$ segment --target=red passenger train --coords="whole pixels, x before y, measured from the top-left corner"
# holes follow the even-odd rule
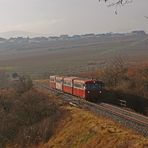
[[[50,86],[51,88],[59,90],[64,92],[67,93],[74,95],[87,100],[92,100],[96,99],[102,94],[104,83],[101,81],[90,79],[85,79],[77,77],[72,77],[56,76],[50,76]]]

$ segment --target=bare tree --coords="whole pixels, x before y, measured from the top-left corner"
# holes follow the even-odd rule
[[[18,81],[12,85],[15,85],[13,86],[18,94],[21,94],[26,92],[30,90],[33,86],[33,84],[31,78],[28,76],[26,76],[22,75],[24,76],[19,76],[19,81]]]
[[[99,0],[99,2],[102,1],[106,2],[104,3],[109,3],[108,7],[109,6],[117,6],[121,5],[119,6],[123,5],[133,2],[133,0]]]
[[[109,7],[114,6],[116,8],[115,13],[116,15],[117,13],[117,8],[125,5],[133,2],[135,0],[99,0],[100,3],[102,1],[108,4],[106,5]],[[143,16],[147,19],[148,19],[148,16]]]
[[[120,84],[120,83],[126,79],[126,75],[127,69],[126,59],[120,56],[119,56],[117,57],[116,57],[106,65],[106,68],[104,70],[104,75],[103,77],[105,78],[103,78],[107,85],[108,83],[108,86],[115,87]]]

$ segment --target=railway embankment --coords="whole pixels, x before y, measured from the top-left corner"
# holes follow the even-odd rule
[[[148,136],[148,118],[145,116],[140,115],[130,111],[126,111],[125,109],[119,108],[112,105],[107,104],[105,105],[93,103],[87,101],[83,99],[81,99],[75,96],[68,94],[65,93],[61,91],[55,89],[51,89],[48,85],[44,84],[42,84],[37,82],[33,84],[37,89],[42,90],[40,89],[45,90],[49,93],[52,93],[56,95],[60,96],[61,99],[66,102],[73,105],[78,107],[81,108],[85,109],[95,114],[107,117],[108,118],[110,118],[119,123],[129,128],[133,129],[138,132],[145,136]]]
[[[88,109],[79,106],[76,102],[70,101],[69,104],[66,100],[67,103],[62,107],[66,109],[68,114],[61,120],[59,125],[57,128],[55,133],[47,143],[39,145],[39,147],[52,147],[56,148],[63,147],[73,147],[96,148],[100,147],[104,148],[125,147],[146,148],[148,145],[148,141],[147,137],[144,137],[131,129],[127,128],[128,127],[123,126],[110,118],[97,114],[96,114]],[[49,90],[41,86],[40,86],[39,90],[49,93]],[[60,100],[63,100],[61,92],[56,94],[58,95]]]
[[[99,117],[93,114],[88,111],[71,106],[67,105],[62,106],[66,109],[68,114],[61,120],[59,125],[56,130],[55,134],[51,137],[47,143],[39,145],[39,147],[44,148],[52,147],[53,148],[67,148],[71,147],[84,148],[100,148],[98,147],[105,148],[127,148],[125,147],[134,148],[147,148],[148,144],[148,139],[135,133],[131,130],[125,128],[113,121],[107,118],[103,117]]]
[[[1,91],[0,96],[0,117],[1,117],[0,130],[1,130],[0,135],[0,144],[4,143],[0,147],[15,147],[46,148],[50,147],[55,148],[67,148],[72,147],[83,148],[99,148],[97,147],[106,148],[121,147],[142,148],[146,148],[148,145],[148,138],[141,135],[137,133],[130,129],[125,128],[118,123],[106,117],[101,115],[97,115],[72,103],[69,103],[61,99],[61,95],[57,96],[48,92],[44,89],[39,89],[38,91],[33,89],[21,95],[16,95],[13,90],[5,90]]]

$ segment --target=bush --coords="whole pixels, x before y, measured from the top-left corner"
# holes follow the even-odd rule
[[[14,92],[0,93],[0,143],[0,147],[4,147],[7,145],[18,145],[18,147],[29,147],[30,145],[37,144],[40,142],[44,142],[48,140],[54,131],[56,121],[59,119],[60,115],[60,111],[59,107],[52,98],[44,94],[34,90],[31,90],[19,96]]]
[[[33,84],[31,78],[28,76],[19,76],[19,80],[15,83],[13,84],[15,85],[13,85],[17,93],[20,94],[24,93],[30,90],[33,86]]]
[[[103,102],[121,106],[120,101],[121,100],[125,100],[126,102],[126,107],[130,108],[135,111],[141,113],[145,115],[148,115],[148,67],[147,65],[127,66],[124,59],[120,57],[118,57],[113,60],[113,61],[106,65],[106,67],[101,69],[97,69],[94,71],[89,71],[81,73],[80,76],[83,77],[93,78],[101,80],[105,83],[105,89],[102,94],[98,100],[99,102]]]
[[[120,57],[116,58],[109,64],[104,69],[102,73],[100,73],[99,77],[104,81],[107,88],[110,89],[119,90],[125,93],[129,93],[135,95],[143,97],[148,98],[148,67],[146,66],[141,66],[141,65],[137,67],[131,66],[132,67],[127,66],[124,59]],[[101,69],[100,71],[102,71]],[[97,76],[96,77],[97,79]]]
[[[4,71],[1,71],[0,69],[0,88],[5,88],[9,86],[8,79],[9,78],[8,74]]]
[[[116,87],[122,83],[124,81],[128,79],[126,74],[127,72],[127,67],[125,63],[123,58],[119,57],[116,58],[108,65],[107,66],[104,70],[103,77],[102,75],[104,82],[105,80],[106,85],[110,87]]]

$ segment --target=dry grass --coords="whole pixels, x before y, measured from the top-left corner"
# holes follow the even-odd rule
[[[99,117],[85,110],[80,109],[67,105],[67,103],[63,103],[59,98],[53,95],[49,94],[45,90],[41,90],[36,92],[32,92],[25,94],[20,98],[17,99],[21,101],[16,104],[19,105],[16,110],[14,109],[13,115],[10,111],[11,118],[9,118],[10,123],[9,126],[11,130],[7,128],[3,132],[6,137],[10,132],[10,134],[15,131],[13,138],[6,142],[9,143],[8,147],[13,147],[50,148],[148,148],[148,138],[145,138],[133,132],[133,131],[120,126],[119,124],[114,122],[110,119],[100,116]],[[14,91],[7,91],[3,90],[0,94],[2,96],[7,96],[7,100],[13,103],[15,95]],[[15,113],[17,114],[20,120],[15,120]],[[58,116],[56,113],[59,107],[60,105],[60,113],[58,110]],[[47,81],[43,81],[42,83],[47,83]],[[26,116],[27,113],[32,113],[29,115]],[[52,105],[56,105],[55,107]]]
[[[53,136],[51,138],[46,144],[42,144],[38,147],[45,148],[147,148],[148,146],[148,139],[134,133],[133,131],[125,129],[116,123],[110,120],[106,119],[102,117],[98,117],[86,111],[71,107],[66,107],[66,108],[69,113],[69,114],[60,124],[56,131],[56,134]]]

